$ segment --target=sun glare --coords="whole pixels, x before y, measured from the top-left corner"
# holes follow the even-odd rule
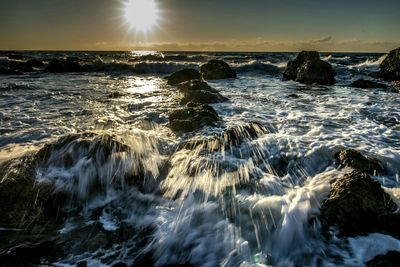
[[[125,4],[124,11],[124,16],[126,21],[129,25],[130,29],[136,30],[136,31],[144,33],[148,32],[156,25],[159,18],[159,10],[157,4],[154,0],[127,0],[123,3]]]

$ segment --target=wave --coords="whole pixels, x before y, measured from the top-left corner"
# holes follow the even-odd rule
[[[278,75],[281,73],[281,69],[285,67],[287,63],[278,64],[274,64],[270,62],[268,62],[251,61],[247,63],[241,64],[233,65],[234,69],[235,69],[239,72],[246,72],[246,73],[250,72],[259,74],[263,74]]]
[[[169,62],[141,62],[132,64],[117,62],[106,63],[102,62],[95,62],[97,63],[86,65],[85,67],[87,71],[96,72],[128,72],[136,74],[166,74],[170,73],[186,68],[198,68],[198,64],[192,64]]]
[[[371,58],[366,59],[365,61],[358,64],[356,64],[350,67],[357,68],[375,68],[379,67],[379,66],[383,61],[385,59],[386,55],[384,55],[377,59]]]

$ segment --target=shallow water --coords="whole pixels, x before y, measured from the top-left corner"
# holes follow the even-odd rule
[[[335,169],[332,155],[343,147],[355,148],[380,160],[388,171],[387,176],[373,177],[399,202],[400,142],[400,95],[391,87],[384,89],[355,89],[347,86],[358,78],[374,79],[370,75],[378,69],[382,54],[321,54],[322,58],[330,62],[338,73],[335,86],[310,86],[282,80],[281,73],[286,64],[296,54],[286,53],[193,53],[141,55],[125,52],[77,53],[25,52],[26,56],[42,59],[69,56],[79,57],[89,68],[85,73],[55,74],[38,72],[16,76],[0,76],[0,162],[37,149],[67,134],[89,131],[112,133],[134,150],[128,153],[116,153],[108,162],[88,161],[83,150],[75,149],[72,166],[67,167],[59,163],[55,154],[46,168],[36,170],[38,182],[56,181],[57,190],[73,195],[76,201],[66,208],[79,211],[58,230],[58,235],[71,237],[63,246],[69,252],[55,263],[60,266],[69,266],[85,259],[90,266],[107,266],[121,261],[127,264],[138,264],[144,255],[151,254],[156,266],[189,262],[196,266],[362,266],[364,262],[389,250],[399,250],[399,240],[379,234],[364,237],[327,239],[322,236],[318,220],[309,221],[319,213],[319,207],[329,191],[331,181],[343,172]],[[197,68],[211,58],[222,58],[237,70],[238,79],[208,82],[231,101],[212,105],[224,121],[221,125],[205,128],[195,133],[176,136],[168,127],[168,113],[180,106],[176,98],[177,90],[167,85],[163,76],[186,67]],[[219,151],[179,149],[187,139],[199,139],[220,133],[225,129],[252,121],[260,122],[268,132],[253,140]],[[123,177],[141,167],[148,181],[145,188],[127,184]],[[92,186],[101,180],[103,191],[92,194]],[[78,233],[86,233],[91,228],[91,233],[84,242]],[[4,52],[0,57],[0,65],[8,63]],[[112,240],[111,246],[102,244],[104,238]],[[372,243],[380,249],[368,249],[367,243]],[[121,93],[119,97],[110,97],[110,93]]]

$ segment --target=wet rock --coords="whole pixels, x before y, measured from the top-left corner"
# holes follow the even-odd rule
[[[389,52],[385,58],[380,65],[380,76],[387,80],[400,80],[400,47]]]
[[[375,159],[369,157],[365,157],[363,154],[358,151],[351,149],[345,149],[338,152],[334,155],[336,163],[339,167],[350,167],[372,175],[376,175],[384,172],[384,169],[379,161]]]
[[[168,77],[167,78],[167,83],[174,86],[180,84],[180,83],[189,81],[194,80],[201,80],[201,76],[200,72],[194,69],[184,69],[174,73]]]
[[[213,125],[221,120],[216,112],[211,106],[207,105],[194,105],[173,111],[169,116],[169,125],[172,130],[176,132],[188,132],[197,130],[207,125]]]
[[[84,69],[82,65],[81,65],[77,62],[68,60],[60,59],[54,59],[49,62],[49,64],[44,71],[48,72],[57,73],[76,72],[80,72],[84,71]]]
[[[372,180],[369,175],[358,170],[354,170],[341,176],[332,184],[329,196],[323,203],[321,209],[321,215],[322,221],[325,226],[330,226],[337,225],[342,235],[351,236],[367,233],[371,231],[377,231],[376,227],[378,219],[381,215],[392,212],[396,209],[396,205],[388,194],[383,191],[379,182]]]
[[[189,149],[204,149],[210,152],[213,151],[221,151],[224,147],[228,148],[233,146],[237,146],[241,144],[246,140],[252,140],[256,139],[260,137],[268,132],[260,123],[256,122],[251,122],[244,125],[232,127],[228,129],[219,135],[209,138],[201,140],[192,140],[185,143],[184,148]]]
[[[366,263],[366,267],[398,267],[400,262],[400,252],[398,251],[389,251],[387,254],[383,255],[379,255],[374,258]]]
[[[203,104],[207,104],[218,103],[223,102],[228,100],[227,98],[221,95],[218,91],[214,89],[205,82],[197,80],[186,82],[179,85],[178,89],[182,96],[183,96],[181,100],[181,104],[186,104],[190,102],[194,103]]]
[[[48,241],[35,244],[23,244],[0,253],[0,266],[44,266],[47,262],[47,264],[51,264],[59,258],[63,253],[55,246],[54,242]]]
[[[236,73],[226,62],[219,60],[212,60],[207,63],[201,66],[200,72],[201,72],[203,78],[207,80],[227,79],[231,78],[235,78],[237,77]]]
[[[8,54],[8,59],[13,60],[22,60],[26,57],[24,55],[20,54],[10,54],[9,56]]]
[[[400,227],[399,229],[400,222],[400,213],[387,213],[380,216],[379,215],[377,222],[376,229],[379,229],[380,232],[393,236],[399,239],[400,239]]]
[[[283,76],[285,79],[297,81],[303,83],[312,84],[314,83],[324,85],[330,85],[336,83],[334,78],[336,74],[331,65],[327,62],[321,60],[318,52],[314,51],[303,51],[293,60],[288,62],[287,66],[283,74]]]
[[[385,84],[376,82],[369,80],[359,79],[350,84],[349,87],[358,88],[366,89],[379,88],[385,88],[389,87]]]
[[[24,63],[24,66],[28,67],[39,68],[43,66],[45,64],[40,60],[35,59],[32,59],[28,60],[28,61]]]
[[[8,67],[0,67],[0,75],[20,75],[23,74],[19,71],[12,69]]]
[[[112,99],[119,98],[126,96],[128,94],[121,92],[111,92],[108,96],[108,98],[114,98]]]
[[[35,157],[31,155],[20,159],[7,161],[0,166],[0,223],[1,227],[22,228],[32,225],[37,222],[56,219],[63,214],[62,207],[65,201],[65,195],[54,193],[54,186],[49,183],[38,183],[36,179],[35,168]]]

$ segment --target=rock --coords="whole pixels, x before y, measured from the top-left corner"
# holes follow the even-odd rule
[[[400,213],[386,213],[378,217],[376,228],[380,230],[378,231],[395,237],[400,240],[400,227],[399,229],[400,221]]]
[[[40,60],[35,59],[31,59],[24,63],[24,66],[29,67],[39,68],[43,66],[45,64]]]
[[[366,263],[366,267],[398,267],[400,262],[400,252],[398,251],[390,251],[384,255],[379,255],[374,258]]]
[[[194,69],[184,69],[174,73],[168,77],[167,78],[168,82],[167,83],[174,86],[180,84],[180,83],[189,81],[194,80],[201,80],[201,76],[200,72]]]
[[[369,80],[359,79],[350,84],[349,87],[358,88],[366,89],[377,88],[385,88],[389,87],[385,84],[376,82]]]
[[[180,84],[178,87],[179,92],[184,96],[181,100],[181,104],[186,104],[190,102],[194,103],[203,104],[207,104],[218,103],[223,102],[229,100],[223,96],[216,90],[209,86],[206,82],[197,80],[193,80]]]
[[[391,51],[387,54],[385,58],[380,65],[380,76],[387,80],[400,80],[400,48],[398,48]]]
[[[340,167],[350,167],[372,175],[376,175],[384,172],[384,169],[378,160],[372,158],[366,157],[361,153],[355,150],[351,149],[345,149],[334,154],[336,164]]]
[[[46,241],[35,244],[23,244],[0,253],[0,262],[1,266],[47,266],[47,264],[51,265],[55,261],[62,255],[62,252],[55,246],[54,242]]]
[[[231,69],[231,68],[226,62],[219,60],[210,60],[209,62],[201,66],[201,73],[203,78],[207,80],[227,79],[232,78],[236,78],[237,76],[235,71]]]
[[[128,94],[121,92],[111,92],[108,96],[108,98],[120,98],[125,96]]]
[[[0,67],[0,75],[21,75],[22,73],[16,70],[12,69],[8,67]]]
[[[80,72],[84,71],[84,68],[78,62],[61,59],[54,59],[52,60],[51,60],[45,70],[47,72],[57,73],[74,72]]]
[[[17,228],[24,228],[37,222],[56,219],[62,215],[62,209],[65,199],[64,194],[55,194],[53,185],[49,183],[38,183],[36,179],[35,168],[35,162],[33,154],[17,160],[11,160],[4,163],[0,166],[0,224],[2,227]]]
[[[323,203],[321,207],[321,217],[324,226],[329,226],[337,225],[341,235],[353,236],[367,233],[371,231],[377,231],[376,227],[379,216],[392,212],[396,209],[396,205],[388,194],[383,191],[379,182],[372,180],[369,175],[358,170],[354,170],[341,176],[332,184],[329,196]]]
[[[197,130],[207,125],[213,125],[219,121],[220,119],[218,115],[214,109],[208,105],[198,105],[200,106],[195,106],[179,109],[172,112],[169,117],[169,125],[172,130],[176,132],[188,132]]]
[[[222,151],[222,148],[229,148],[233,146],[237,146],[241,144],[246,140],[253,140],[258,138],[268,132],[260,123],[256,122],[250,122],[250,123],[243,125],[232,127],[226,130],[222,133],[213,137],[201,140],[192,140],[185,143],[184,148],[189,149],[204,149],[210,152],[213,151]]]
[[[24,55],[20,54],[10,54],[9,56],[8,54],[8,59],[13,60],[23,60],[25,58]]]
[[[334,78],[336,74],[331,65],[327,62],[321,60],[318,52],[314,51],[303,51],[293,60],[288,62],[287,66],[283,74],[284,79],[293,80],[303,83],[312,84],[314,83],[324,85],[330,85],[334,84],[335,80]]]

